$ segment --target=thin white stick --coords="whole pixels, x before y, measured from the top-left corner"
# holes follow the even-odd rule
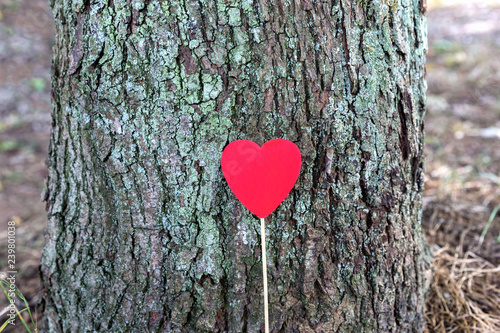
[[[265,325],[265,333],[269,333],[269,326],[268,303],[268,294],[267,271],[266,254],[265,227],[265,222],[264,218],[260,218],[261,224],[261,232],[262,254],[263,271],[264,297],[264,303]]]

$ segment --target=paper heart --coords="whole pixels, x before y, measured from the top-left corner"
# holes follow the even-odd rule
[[[230,188],[243,205],[260,218],[264,218],[274,211],[286,197],[295,184],[301,168],[301,155],[299,150],[293,142],[282,139],[273,139],[260,146],[250,140],[239,140],[231,142],[224,150],[221,159],[222,170]]]

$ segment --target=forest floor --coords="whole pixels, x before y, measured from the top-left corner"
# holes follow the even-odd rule
[[[500,205],[500,2],[491,0],[483,1],[445,0],[429,2],[428,15],[429,50],[427,67],[428,101],[425,130],[426,181],[424,196],[423,226],[435,256],[433,264],[434,272],[426,313],[428,332],[500,332],[500,245],[497,241],[500,231],[500,211],[496,218],[492,212]],[[53,38],[52,15],[45,0],[0,0],[0,247],[0,271],[7,271],[6,245],[8,220],[16,223],[16,283],[31,305],[37,304],[40,283],[38,268],[44,239],[43,232],[46,222],[45,207],[40,198],[47,172],[45,164],[50,130],[50,73]],[[6,319],[1,313],[6,303],[5,297],[0,292],[0,326]]]
[[[426,176],[424,198],[423,224],[429,243],[434,251],[434,276],[427,304],[427,326],[429,332],[500,332],[500,244],[497,240],[500,235],[500,211],[495,215],[495,209],[500,208],[500,1],[475,1],[449,0],[428,9],[428,35],[429,51],[427,61],[427,79],[428,85],[425,133]]]
[[[51,53],[54,33],[52,13],[48,6],[48,1],[38,0],[0,0],[0,271],[17,270],[16,284],[31,305],[36,305],[40,288],[39,267],[42,247],[44,243],[43,231],[46,225],[45,205],[41,200],[41,193],[44,187],[44,180],[48,173],[45,163],[48,147],[51,117],[50,92]],[[16,248],[14,269],[7,267],[7,228],[9,220],[16,224]],[[5,322],[7,317],[3,312],[8,304],[5,296],[0,289],[0,326]],[[8,332],[27,332],[17,320],[17,329]],[[20,310],[24,307],[18,303]]]

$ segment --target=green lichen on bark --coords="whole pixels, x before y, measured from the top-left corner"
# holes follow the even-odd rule
[[[421,193],[423,189],[422,141],[425,100],[424,66],[426,47],[425,22],[417,0],[353,2],[268,1],[52,0],[57,30],[54,58],[54,111],[46,196],[49,222],[42,262],[47,321],[52,331],[258,332],[262,327],[262,286],[258,221],[236,201],[223,179],[218,162],[225,144],[237,139],[250,139],[260,144],[277,137],[293,140],[303,152],[303,164],[297,185],[277,211],[268,218],[268,268],[271,324],[275,332],[340,331],[421,331],[423,322],[424,248],[420,227]]]

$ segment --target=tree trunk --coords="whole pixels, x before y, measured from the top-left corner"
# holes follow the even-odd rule
[[[271,331],[276,332],[422,332],[426,264],[420,218],[423,184],[422,138],[425,94],[424,67],[426,44],[424,8],[418,0],[354,1],[184,0],[52,0],[57,29],[53,62],[53,124],[48,163],[50,172],[45,195],[49,222],[42,262],[45,312],[50,331],[163,332],[256,332],[264,330],[259,220],[237,201],[221,174],[220,159],[224,146],[236,139],[249,139],[261,144],[273,138],[286,138],[298,144],[304,161],[297,184],[283,204],[267,219],[269,298]]]

